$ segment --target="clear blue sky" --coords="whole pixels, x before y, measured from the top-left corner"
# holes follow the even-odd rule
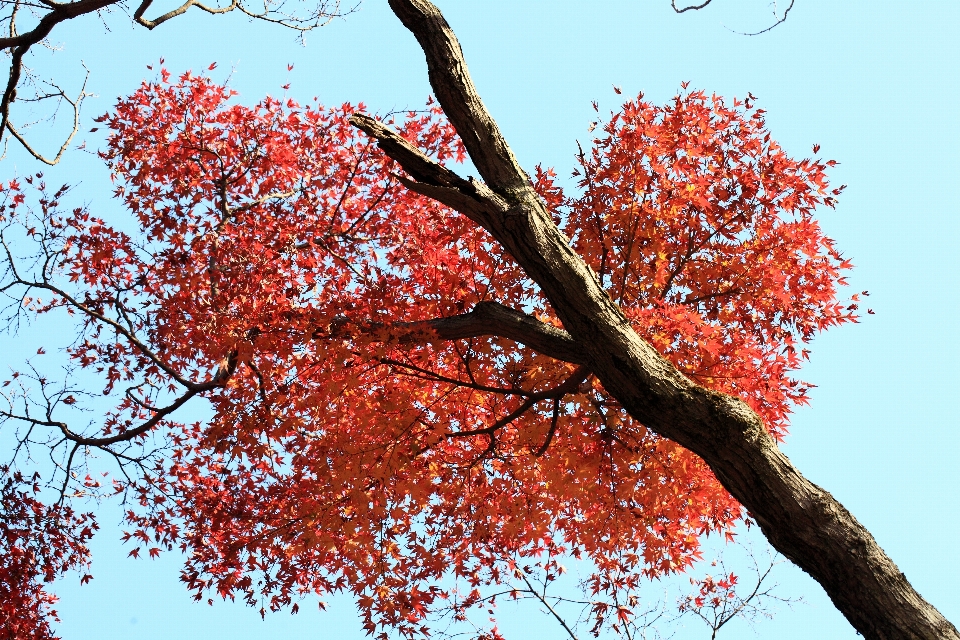
[[[960,4],[952,1],[851,3],[826,0],[797,0],[787,22],[756,38],[735,34],[769,25],[771,8],[766,0],[717,0],[704,11],[674,15],[667,0],[524,1],[520,0],[436,0],[457,33],[481,95],[526,168],[541,163],[567,174],[578,139],[586,142],[594,98],[608,111],[619,105],[612,84],[662,103],[672,96],[682,82],[727,96],[757,95],[774,136],[794,155],[805,156],[814,142],[841,164],[831,173],[835,184],[849,184],[837,210],[821,212],[822,224],[856,265],[851,290],[869,290],[874,315],[818,338],[804,377],[817,385],[811,406],[797,411],[785,450],[805,475],[831,492],[869,529],[918,590],[956,624],[960,624],[956,579],[960,571],[960,440],[956,366],[960,356],[957,249],[960,238],[960,71]],[[173,73],[218,62],[217,78],[233,70],[232,84],[250,104],[292,81],[291,95],[332,104],[363,101],[374,111],[421,106],[429,92],[421,51],[381,0],[364,0],[357,13],[309,35],[303,48],[288,31],[233,16],[188,15],[151,31],[132,27],[123,13],[106,17],[109,32],[88,17],[53,33],[64,51],[35,65],[78,82],[82,59],[91,70],[89,87],[101,96],[88,102],[83,131],[120,96],[132,92],[161,56]],[[178,580],[178,558],[170,553],[157,560],[129,560],[118,540],[118,510],[106,508],[94,547],[93,581],[82,588],[73,574],[57,585],[64,639],[363,638],[351,601],[335,598],[328,614],[305,605],[299,615],[273,614],[265,619],[238,604],[194,605]],[[814,582],[792,566],[779,567],[780,593],[807,601],[756,625],[759,637],[845,639],[858,637]],[[46,170],[49,181],[79,184],[73,196],[98,211],[115,210],[105,169],[96,157],[75,149],[58,168]],[[532,608],[506,613],[515,638],[558,638],[562,632]],[[38,170],[13,149],[0,168],[0,180]],[[3,336],[0,361],[18,363],[31,347]],[[690,621],[678,638],[706,638],[705,629]],[[720,638],[753,637],[741,627],[722,630]],[[90,149],[101,141],[86,133]]]

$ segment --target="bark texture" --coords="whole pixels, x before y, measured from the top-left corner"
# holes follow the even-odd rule
[[[491,301],[484,301],[477,304],[471,312],[459,315],[418,322],[384,323],[363,323],[353,326],[346,318],[314,333],[312,338],[343,337],[359,334],[377,336],[386,341],[394,340],[402,344],[423,344],[487,336],[495,336],[509,339],[526,346],[540,353],[565,362],[583,365],[587,363],[587,359],[579,344],[565,331],[507,306]]]
[[[873,639],[960,639],[957,629],[917,593],[864,527],[826,491],[804,478],[765,431],[758,416],[741,400],[704,389],[687,379],[634,332],[620,309],[603,290],[595,274],[570,247],[568,239],[559,231],[475,90],[456,37],[436,7],[426,0],[390,0],[391,9],[418,40],[426,56],[432,89],[464,143],[484,182],[466,180],[432,161],[379,122],[357,116],[354,123],[377,140],[386,153],[398,161],[412,179],[405,182],[409,188],[451,206],[488,230],[541,288],[562,321],[565,331],[551,336],[550,345],[576,354],[635,419],[701,456],[727,490],[747,508],[773,546],[818,581],[841,612],[863,636]]]

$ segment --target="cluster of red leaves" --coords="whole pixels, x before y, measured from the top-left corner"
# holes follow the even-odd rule
[[[5,467],[0,467],[0,477],[3,483],[0,487],[0,640],[47,640],[54,637],[50,622],[58,620],[54,607],[56,597],[42,587],[68,571],[86,567],[89,557],[87,543],[97,528],[92,514],[76,514],[69,507],[44,504],[35,497],[41,492],[37,476],[29,480]],[[91,577],[85,574],[82,579],[85,583]]]
[[[594,268],[613,299],[622,307],[638,332],[688,376],[703,386],[743,398],[758,412],[777,440],[785,436],[791,404],[806,404],[808,385],[789,376],[810,353],[798,346],[828,327],[856,320],[857,294],[845,305],[837,300],[837,285],[846,284],[841,273],[851,267],[822,232],[813,212],[821,204],[832,208],[843,187],[829,190],[825,171],[836,162],[789,158],[766,130],[762,110],[737,100],[729,108],[721,98],[691,91],[662,108],[638,99],[626,102],[602,129],[607,135],[579,157],[579,196],[566,197],[548,172],[540,171],[537,178],[579,254]]]
[[[732,601],[737,599],[736,586],[739,578],[733,573],[715,580],[710,574],[701,579],[690,578],[691,584],[697,589],[695,593],[688,595],[680,602],[679,607],[680,613],[689,610],[700,610],[708,608],[716,612],[723,609],[726,601]]]
[[[82,292],[86,326],[70,353],[77,363],[104,372],[108,386],[134,380],[100,435],[121,433],[151,415],[167,395],[202,387],[214,411],[211,421],[187,425],[165,422],[172,452],[137,486],[141,508],[129,511],[130,539],[190,552],[182,578],[199,599],[212,592],[276,611],[303,594],[352,590],[371,633],[385,625],[407,635],[424,631],[428,612],[453,598],[478,603],[479,588],[510,575],[509,562],[550,552],[586,556],[596,567],[592,590],[609,594],[664,572],[681,570],[698,556],[698,536],[731,528],[742,512],[699,459],[633,421],[594,379],[584,373],[560,400],[534,399],[582,372],[505,339],[483,338],[443,342],[428,334],[398,337],[403,324],[456,315],[491,299],[557,323],[536,288],[491,238],[463,217],[404,189],[393,173],[400,170],[346,120],[360,105],[327,109],[268,98],[251,108],[232,104],[230,89],[189,73],[172,82],[165,71],[161,83],[146,83],[101,120],[112,130],[104,156],[119,183],[116,194],[136,217],[142,232],[128,235],[81,209],[62,219],[64,271]],[[582,195],[568,198],[543,170],[536,183],[578,249],[644,336],[698,383],[745,397],[779,437],[790,404],[804,400],[805,387],[787,376],[800,363],[794,347],[822,328],[854,318],[834,300],[844,263],[811,216],[816,204],[829,204],[823,162],[791,160],[770,140],[759,114],[694,92],[663,108],[632,101],[613,117],[590,156],[581,155]],[[405,115],[400,133],[437,160],[463,160],[464,150],[437,107]]]

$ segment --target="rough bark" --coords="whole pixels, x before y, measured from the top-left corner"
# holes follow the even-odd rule
[[[430,82],[442,107],[462,139],[484,182],[467,181],[433,162],[382,125],[359,119],[354,122],[371,136],[414,178],[406,183],[411,189],[451,206],[487,229],[541,288],[594,374],[635,419],[701,456],[727,490],[747,508],[773,546],[819,582],[842,613],[864,637],[879,639],[960,639],[957,629],[917,593],[864,527],[826,491],[804,478],[765,431],[758,416],[741,400],[704,389],[687,379],[634,332],[620,309],[603,290],[593,272],[570,247],[568,240],[556,226],[475,90],[456,37],[436,7],[426,0],[389,0],[394,13],[416,37],[426,56]]]
[[[537,352],[562,361],[582,365],[588,361],[579,344],[566,331],[540,321],[532,316],[492,301],[484,301],[477,304],[471,312],[459,315],[415,322],[383,323],[379,322],[352,324],[346,318],[314,333],[312,337],[316,339],[364,334],[403,344],[423,344],[488,336],[495,336],[508,339],[526,346]]]
[[[576,364],[585,364],[587,359],[579,344],[565,331],[540,321],[533,317],[495,302],[481,302],[469,313],[457,316],[428,321],[426,323],[441,339],[450,340],[491,335],[506,338],[525,345],[538,352],[556,359]]]

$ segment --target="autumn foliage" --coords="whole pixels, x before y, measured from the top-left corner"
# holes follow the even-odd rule
[[[263,611],[296,606],[301,595],[345,590],[354,593],[368,630],[424,631],[431,612],[446,610],[459,617],[483,600],[483,588],[506,581],[520,562],[549,553],[588,558],[595,570],[587,585],[598,604],[650,577],[683,569],[698,557],[700,536],[731,530],[744,513],[699,458],[633,421],[582,365],[561,362],[496,335],[443,341],[427,322],[466,314],[484,302],[497,302],[559,327],[551,307],[510,257],[477,224],[403,187],[400,169],[346,119],[364,105],[327,108],[268,97],[252,108],[234,103],[231,89],[190,73],[172,80],[165,70],[159,82],[146,83],[101,120],[111,133],[102,156],[114,173],[116,194],[137,224],[109,224],[83,208],[64,214],[47,198],[33,234],[55,250],[54,270],[18,280],[24,291],[46,289],[44,301],[29,303],[41,315],[68,308],[80,321],[79,338],[66,352],[75,364],[100,374],[117,402],[102,424],[82,436],[101,446],[167,447],[142,458],[144,473],[115,487],[137,498],[127,515],[134,555],[178,547],[188,552],[183,579],[197,598],[239,597]],[[829,162],[792,159],[772,140],[754,104],[686,91],[663,107],[630,99],[600,127],[600,137],[579,155],[571,187],[539,167],[533,180],[563,230],[640,334],[697,384],[746,399],[778,440],[786,434],[790,406],[806,401],[807,385],[792,377],[817,331],[855,319],[856,300],[841,305],[836,290],[849,266],[819,229],[813,209],[836,202],[824,176]],[[408,140],[440,162],[463,161],[465,151],[438,107],[430,103],[424,111],[387,116]],[[211,419],[181,424],[171,414],[196,396],[208,399]],[[26,187],[13,182],[1,217],[26,221]],[[624,611],[600,605],[596,615],[615,624]]]
[[[86,568],[90,553],[86,546],[96,528],[92,514],[76,514],[71,508],[61,505],[49,506],[36,498],[41,491],[39,475],[28,479],[4,466],[0,470],[4,481],[0,489],[0,640],[41,640],[52,636],[51,622],[59,620],[53,606],[58,599],[43,586],[67,571]],[[89,574],[85,574],[81,580],[89,581]]]

